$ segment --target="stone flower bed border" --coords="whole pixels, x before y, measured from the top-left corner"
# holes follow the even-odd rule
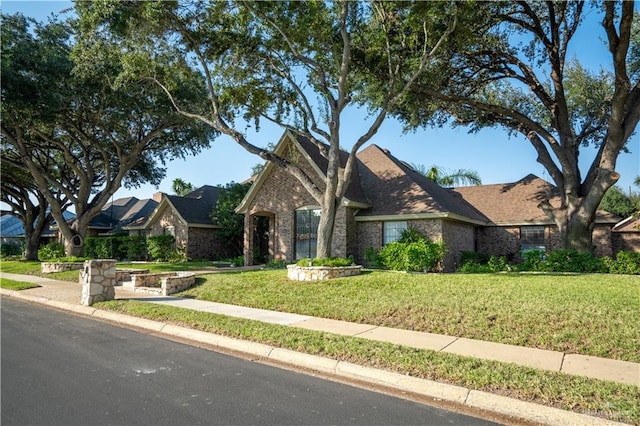
[[[361,273],[363,267],[360,265],[356,265],[341,267],[319,266],[309,266],[287,265],[287,274],[289,279],[295,281],[314,281],[353,276],[358,275]]]
[[[41,262],[41,272],[44,274],[54,273],[67,271],[74,270],[82,270],[84,266],[84,262]]]

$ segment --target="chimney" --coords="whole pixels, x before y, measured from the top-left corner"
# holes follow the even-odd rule
[[[153,197],[153,200],[159,203],[162,201],[165,195],[163,192],[156,192],[158,193],[154,193],[152,199]]]

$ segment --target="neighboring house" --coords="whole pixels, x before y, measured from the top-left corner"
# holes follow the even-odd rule
[[[5,244],[11,244],[22,245],[25,237],[23,223],[16,217],[9,214],[0,215],[0,243]],[[58,235],[55,222],[44,231],[40,239],[40,243],[41,245],[57,241]],[[73,213],[65,211],[63,214],[68,221],[74,217]]]
[[[121,227],[133,235],[153,236],[170,234],[175,237],[177,247],[183,248],[187,257],[193,259],[211,259],[227,256],[227,246],[221,241],[216,232],[220,227],[212,221],[210,214],[217,202],[219,187],[205,185],[184,196],[177,196],[160,193],[154,194],[154,200],[158,203],[154,211],[142,221],[137,221]]]
[[[612,244],[614,252],[616,253],[620,251],[631,251],[640,252],[640,217],[636,216],[630,216],[614,226],[612,230]]]
[[[475,251],[518,258],[522,252],[533,248],[550,250],[560,247],[555,225],[537,206],[545,195],[553,195],[554,187],[542,179],[530,175],[515,183],[450,189],[441,187],[376,145],[371,145],[357,154],[356,169],[347,192],[338,209],[332,245],[332,256],[352,256],[360,263],[364,263],[364,252],[370,248],[377,250],[387,243],[397,240],[404,229],[415,226],[432,240],[442,240],[448,248],[444,261],[445,271],[455,270],[462,251]],[[320,209],[315,200],[293,176],[269,162],[264,168],[236,211],[245,215],[245,264],[252,265],[252,254],[256,246],[254,231],[255,217],[267,217],[269,221],[269,256],[292,260],[315,256],[316,233]],[[320,153],[318,147],[307,139],[285,132],[275,149],[276,153],[296,162],[322,189],[328,162]],[[620,219],[615,216],[599,211],[594,232],[594,242],[597,254],[612,255],[611,228]],[[345,164],[347,153],[342,153],[341,162]]]
[[[100,214],[93,218],[89,223],[87,235],[91,237],[121,234],[129,232],[127,227],[146,222],[155,209],[158,205],[158,201],[151,199],[140,200],[135,197],[128,197],[118,199],[106,204],[102,209]]]

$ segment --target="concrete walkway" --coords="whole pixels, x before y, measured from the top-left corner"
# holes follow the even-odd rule
[[[0,295],[17,298],[50,306],[101,319],[115,322],[248,354],[261,358],[379,385],[489,411],[513,418],[523,419],[538,424],[560,425],[573,424],[620,424],[599,418],[460,387],[407,376],[256,343],[229,338],[173,325],[133,317],[80,305],[81,285],[76,283],[32,276],[2,273],[0,278],[37,283],[41,287],[19,291],[0,289]],[[640,386],[640,364],[630,362],[523,347],[443,335],[390,328],[245,307],[169,296],[143,295],[116,286],[116,299],[129,299],[196,310],[269,323],[393,343],[406,346],[516,364],[540,369]]]

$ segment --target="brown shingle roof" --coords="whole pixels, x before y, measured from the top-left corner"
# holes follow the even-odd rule
[[[412,169],[408,165],[392,156],[387,150],[382,149],[376,145],[370,145],[358,154],[360,173],[364,190],[373,207],[359,212],[358,216],[377,216],[420,215],[425,214],[456,215],[460,219],[466,219],[477,222],[486,223],[487,219],[463,199],[450,191],[439,186],[429,179]]]
[[[297,141],[301,148],[308,154],[311,159],[318,167],[325,177],[328,166],[328,160],[321,153],[319,147],[308,139],[304,137],[297,135]],[[368,204],[368,200],[363,191],[358,168],[355,165],[350,183],[344,196],[349,200],[364,204]],[[341,150],[339,153],[340,161],[340,167],[344,168],[346,164],[349,154],[346,152]]]
[[[513,183],[474,186],[454,188],[452,191],[459,194],[495,224],[525,224],[529,223],[552,224],[553,222],[538,205],[548,197],[552,206],[557,207],[561,205],[557,187],[531,173],[523,178]],[[615,215],[598,210],[596,220],[600,222],[615,223]]]

